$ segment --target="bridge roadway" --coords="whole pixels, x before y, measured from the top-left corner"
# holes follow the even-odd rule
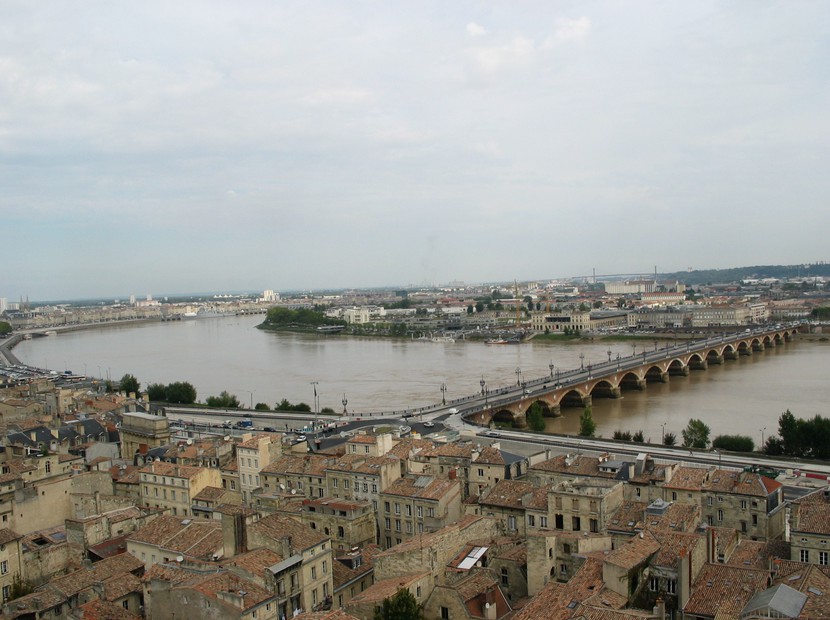
[[[460,413],[467,421],[487,427],[494,420],[509,423],[518,428],[526,427],[526,412],[535,402],[541,405],[545,416],[560,415],[562,407],[582,407],[590,405],[593,397],[618,398],[625,389],[645,389],[649,381],[667,382],[670,375],[688,375],[692,369],[706,369],[709,364],[721,364],[726,359],[732,359],[789,341],[798,332],[798,324],[764,326],[696,341],[666,342],[664,347],[646,351],[567,371],[551,369],[551,375],[520,383],[515,386],[450,402],[447,412]]]

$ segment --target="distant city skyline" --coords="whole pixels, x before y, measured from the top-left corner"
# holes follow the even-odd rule
[[[0,295],[9,301],[123,297],[174,291],[340,289],[448,282],[510,281],[531,276],[649,271],[671,272],[731,265],[792,264],[823,259],[829,218],[830,175],[826,173],[830,135],[830,59],[825,48],[830,9],[828,3],[682,2],[403,2],[241,3],[196,2],[82,5],[50,1],[5,5],[0,50],[0,236],[2,263]]]

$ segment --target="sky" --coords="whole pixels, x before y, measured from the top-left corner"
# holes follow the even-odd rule
[[[3,1],[0,38],[0,297],[38,300],[235,290],[293,290],[544,279],[589,274],[630,273],[826,261],[830,223],[830,3],[817,0],[649,1],[290,1]]]

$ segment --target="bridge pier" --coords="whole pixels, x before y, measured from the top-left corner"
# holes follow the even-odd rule
[[[722,358],[727,359],[734,360],[738,359],[739,355],[739,351],[725,351]]]
[[[549,407],[547,411],[543,413],[543,417],[561,417],[561,406],[558,404]]]
[[[751,346],[753,351],[761,352],[765,350],[765,346],[763,343],[757,342],[759,343],[755,343]]]
[[[726,353],[722,355],[707,356],[707,362],[711,364],[722,365],[724,361]]]
[[[690,373],[690,368],[688,364],[679,368],[669,368],[669,374],[675,376],[688,376]]]
[[[704,370],[708,369],[708,361],[704,359],[699,361],[695,359],[696,360],[690,360],[688,367],[694,370]]]
[[[590,394],[585,396],[582,399],[582,403],[583,407],[591,407],[592,405],[592,397]]]
[[[661,372],[657,378],[658,381],[663,383],[667,383],[669,382],[669,378],[670,376],[668,372]]]
[[[752,354],[752,348],[750,347],[746,347],[742,349],[738,349],[738,354],[740,355],[747,356],[751,356]]]

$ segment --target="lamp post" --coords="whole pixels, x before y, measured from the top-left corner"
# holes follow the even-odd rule
[[[632,357],[636,356],[636,343],[632,343]]]
[[[549,365],[550,373],[550,377],[553,378],[553,377],[555,366],[552,361],[551,361]]]
[[[761,441],[760,450],[758,451],[763,451],[764,447],[764,440],[765,436],[764,435],[766,428],[767,427],[762,427],[764,428],[760,429],[761,435]]]
[[[446,384],[442,384],[440,388],[440,389],[442,393],[442,405],[446,405],[446,401],[445,394],[447,390]]]
[[[318,396],[316,386],[317,386],[319,382],[317,381],[311,381],[310,383],[313,387],[313,408],[315,415],[318,411],[317,406],[318,399]]]
[[[665,422],[661,424],[661,445],[663,445],[665,440],[665,428],[666,422]]]
[[[348,401],[346,397],[345,392],[341,401],[341,402],[343,406],[343,414],[346,415],[347,413],[347,407]]]
[[[609,350],[607,351],[608,359],[609,364],[611,361],[612,352],[609,347]]]
[[[518,366],[515,371],[515,373],[517,377],[517,387],[521,387],[521,370]]]
[[[486,382],[483,377],[483,374],[482,377],[479,383],[480,383],[481,391],[481,395],[483,395],[485,394],[485,390]]]
[[[580,353],[579,357],[580,359],[580,366],[581,370],[584,370],[584,353]]]

